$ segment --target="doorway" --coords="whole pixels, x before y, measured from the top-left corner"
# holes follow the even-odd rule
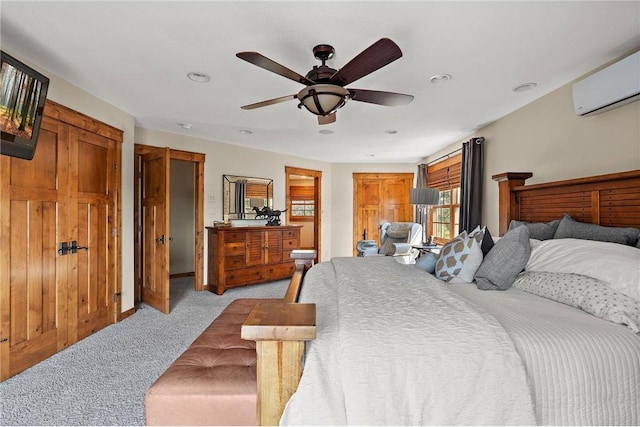
[[[135,246],[134,268],[136,281],[135,292],[135,303],[144,302],[164,313],[169,313],[169,277],[172,265],[171,248],[174,242],[181,247],[189,246],[188,252],[192,254],[187,261],[181,260],[178,267],[180,275],[194,275],[194,289],[198,291],[206,289],[203,280],[204,222],[204,154],[136,144],[134,148],[135,164],[134,202]],[[188,232],[182,223],[174,238],[171,231],[171,218],[174,214],[183,218],[189,214],[173,212],[171,201],[171,178],[173,168],[176,175],[191,175],[192,195],[192,209],[186,209],[193,216],[187,221]],[[191,263],[191,268],[185,266],[185,262]]]
[[[322,211],[321,202],[321,192],[322,171],[285,166],[286,185],[287,224],[302,226],[300,233],[300,249],[312,249],[316,251],[315,263],[320,262],[321,254],[321,215]]]

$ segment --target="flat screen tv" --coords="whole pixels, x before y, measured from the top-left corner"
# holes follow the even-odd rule
[[[49,78],[0,50],[1,69],[0,74],[0,129],[1,133],[0,148],[1,154],[29,160],[33,158],[35,151],[42,119],[49,83]]]

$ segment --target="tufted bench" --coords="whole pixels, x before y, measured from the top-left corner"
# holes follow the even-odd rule
[[[229,304],[223,311],[167,370],[161,375],[149,389],[145,397],[146,425],[256,425],[256,342],[241,339],[241,325],[257,303],[265,299],[238,299]]]

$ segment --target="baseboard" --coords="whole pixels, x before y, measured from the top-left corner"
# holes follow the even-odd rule
[[[119,321],[121,321],[133,315],[136,311],[135,307],[132,308],[124,312],[120,313],[119,317]]]
[[[195,272],[185,272],[187,273],[170,274],[170,279],[180,278],[185,277],[195,276]]]

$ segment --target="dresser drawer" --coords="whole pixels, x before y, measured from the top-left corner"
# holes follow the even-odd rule
[[[224,268],[225,270],[229,270],[241,268],[245,267],[245,257],[242,255],[238,256],[229,256],[225,257],[224,262]]]
[[[287,230],[283,231],[283,238],[297,238],[298,236],[298,230]]]
[[[250,268],[238,270],[233,270],[225,272],[225,287],[230,287],[247,284],[256,283],[264,280],[264,267],[258,267],[256,268]]]
[[[265,278],[269,280],[277,280],[292,277],[295,271],[295,263],[291,262],[277,264],[265,266]]]
[[[238,232],[225,232],[224,235],[224,239],[225,243],[230,242],[245,242],[246,232],[240,231]]]
[[[296,249],[298,248],[298,239],[296,238],[286,238],[282,240],[282,251]]]
[[[245,252],[245,245],[244,241],[240,242],[235,242],[225,243],[224,248],[224,255],[227,256],[240,256],[240,255],[244,256]]]

